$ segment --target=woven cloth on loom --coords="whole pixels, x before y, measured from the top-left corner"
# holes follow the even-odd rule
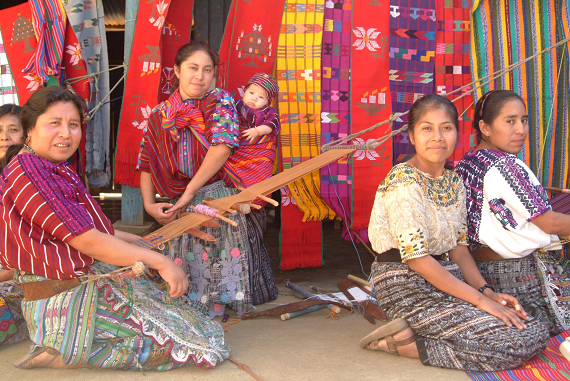
[[[388,118],[391,113],[391,96],[389,86],[389,37],[391,20],[395,16],[389,11],[390,2],[386,0],[377,1],[355,4],[353,11],[352,84],[351,90],[352,98],[352,133],[356,133]],[[352,229],[363,238],[367,238],[367,229],[377,187],[390,170],[392,166],[392,141],[388,140],[374,150],[358,150],[353,155],[353,184]],[[364,144],[391,132],[387,124],[373,131],[354,139],[352,144]],[[404,16],[396,16],[397,20]]]
[[[102,2],[91,5],[82,0],[68,0],[65,6],[69,26],[74,32],[76,41],[65,41],[65,54],[63,63],[66,68],[72,68],[78,65],[85,63],[86,74],[98,73],[95,80],[77,83],[73,79],[74,87],[87,90],[88,109],[93,110],[109,92],[109,73],[105,72],[109,67],[105,29],[103,7]],[[109,150],[110,126],[110,102],[101,106],[88,123],[85,134],[85,169],[91,186],[96,187],[109,185],[110,175]],[[77,77],[68,73],[67,78]]]
[[[406,0],[390,0],[390,91],[392,95],[392,105],[394,113],[398,113],[408,111],[415,100],[420,97],[434,92],[435,38],[437,28],[435,4],[435,0],[421,0],[413,2]],[[396,136],[394,140],[394,164],[401,163],[412,150],[407,131]],[[393,130],[401,128],[407,121],[407,114],[393,123]]]
[[[277,49],[277,60],[276,77],[279,87],[279,100],[278,104],[281,122],[281,139],[282,169],[287,170],[302,162],[320,154],[320,97],[315,95],[321,92],[321,50],[324,9],[324,0],[315,0],[303,1],[287,0],[284,7],[282,26]],[[329,217],[334,217],[334,213],[324,204],[319,195],[319,171],[316,171],[282,189],[282,222],[280,236],[281,269],[285,270],[303,267],[322,265],[322,234],[320,220]],[[301,223],[309,218],[318,220],[316,221]]]
[[[20,5],[6,9],[0,11],[0,31],[4,42],[4,46],[15,84],[19,103],[23,105],[28,99],[33,92],[40,88],[43,82],[40,78],[34,75],[24,74],[22,71],[30,59],[37,44],[36,37],[33,28],[31,10],[28,2]]]
[[[559,335],[551,338],[547,347],[541,354],[534,357],[516,369],[494,372],[466,372],[466,374],[476,381],[538,381],[561,380],[566,380],[570,379],[570,363],[561,354],[559,348],[564,339],[570,336],[570,331],[564,331]]]
[[[436,36],[435,77],[435,88],[437,93],[443,96],[471,82],[470,49],[470,18],[471,0],[436,0],[437,31]],[[476,134],[472,127],[472,116],[474,107],[472,95],[467,95],[454,103],[460,115],[457,145],[450,159],[456,164],[468,150],[476,145]],[[453,94],[448,98],[452,100],[470,90],[466,89],[465,91]]]
[[[569,57],[568,44],[564,44],[562,48],[554,49],[529,62],[491,83],[478,92],[478,98],[485,91],[492,89],[510,89],[521,95],[526,102],[529,116],[529,136],[520,155],[544,186],[564,187],[568,182],[570,165],[568,156],[570,112],[570,90]],[[537,53],[559,41],[570,36],[569,24],[570,14],[570,5],[567,0],[537,1],[513,0],[514,1],[475,0],[472,9],[472,70],[474,79],[480,78]]]
[[[140,145],[132,142],[140,142],[142,138],[142,133],[147,123],[147,119],[153,107],[157,106],[161,74],[161,37],[169,10],[172,1],[164,0],[165,1],[141,2],[138,11],[135,32],[126,81],[116,154],[115,183],[139,187],[139,174],[135,172]],[[176,14],[182,19],[191,20],[192,10],[192,2],[183,0],[174,0],[185,4]],[[141,81],[144,81],[144,86],[140,86]]]
[[[351,133],[350,116],[350,70],[352,2],[348,0],[336,0],[325,2],[322,54],[321,124],[321,143],[324,144],[345,137]],[[344,231],[350,224],[352,205],[352,155],[321,168],[321,185],[320,190],[321,196],[327,204],[338,216],[344,220]]]
[[[2,39],[2,35],[0,32],[0,105],[7,104],[18,104],[18,100],[16,88],[14,80],[12,75],[11,70],[5,50],[4,44]]]
[[[265,0],[252,0],[248,2],[240,1],[234,1],[229,14],[220,51],[220,63],[217,73],[217,86],[223,88],[232,94],[236,100],[242,97],[245,85],[254,74],[261,72],[272,74],[275,60],[276,45],[279,34],[282,18],[281,8],[283,8],[284,0],[269,1]],[[280,91],[279,99],[283,95]]]

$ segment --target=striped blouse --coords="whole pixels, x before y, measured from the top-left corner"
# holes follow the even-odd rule
[[[68,244],[73,238],[93,228],[105,233],[114,234],[114,227],[82,184],[78,175],[65,163],[56,164],[32,154],[22,153],[13,158],[0,176],[0,264],[7,269],[15,269],[52,279],[70,279],[86,274],[94,259],[76,250]]]

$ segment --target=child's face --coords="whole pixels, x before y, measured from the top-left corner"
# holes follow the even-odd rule
[[[267,94],[263,88],[255,84],[250,84],[246,89],[243,98],[243,102],[248,106],[254,109],[260,109],[269,104],[269,102]]]

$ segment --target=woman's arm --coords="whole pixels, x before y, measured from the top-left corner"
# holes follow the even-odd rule
[[[436,288],[448,294],[456,297],[472,304],[479,309],[487,312],[492,315],[497,317],[503,321],[509,326],[515,325],[518,329],[523,329],[527,327],[521,320],[515,311],[504,306],[490,299],[466,283],[461,281],[455,277],[444,268],[432,257],[430,255],[412,259],[407,262],[410,268],[418,273]]]
[[[170,286],[170,297],[178,297],[185,293],[188,287],[188,281],[182,269],[167,257],[158,253],[126,242],[115,236],[103,233],[96,229],[92,229],[75,237],[69,241],[69,245],[82,253],[100,261],[119,266],[130,266],[139,261],[158,271],[162,277]]]
[[[173,204],[169,203],[156,203],[156,191],[151,178],[151,174],[148,172],[142,171],[140,175],[140,187],[143,200],[143,205],[148,214],[149,214],[158,222],[163,225],[165,225],[176,219],[177,214],[165,214],[163,210],[172,208]]]
[[[120,239],[128,243],[132,243],[138,240],[140,237],[134,234],[118,230],[115,230],[115,237]]]
[[[172,208],[166,211],[167,215],[180,211],[184,211],[193,198],[196,192],[210,180],[223,166],[231,153],[231,149],[224,144],[218,144],[210,146],[200,167],[187,186],[185,191],[180,198]],[[142,185],[142,177],[141,179],[141,187]]]
[[[570,215],[560,213],[550,210],[534,218],[531,222],[533,223],[546,233],[559,235],[566,236],[570,235]]]

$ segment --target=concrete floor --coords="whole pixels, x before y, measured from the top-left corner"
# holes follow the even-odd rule
[[[279,317],[266,317],[242,321],[227,328],[226,341],[232,346],[232,358],[247,365],[261,380],[360,380],[465,380],[471,380],[463,371],[426,367],[417,360],[398,357],[385,353],[359,349],[358,341],[381,324],[372,325],[359,316],[341,313],[339,320],[324,319],[330,311],[324,309],[283,322]],[[292,271],[279,271],[278,228],[270,222],[264,239],[269,252],[280,293],[278,300],[259,306],[261,310],[297,301],[296,293],[283,285],[283,280],[288,278],[294,283],[308,290],[310,286],[318,286],[328,291],[338,292],[337,277],[352,274],[363,278],[358,255],[352,243],[340,239],[340,230],[334,230],[332,223],[324,223],[324,256],[326,263],[322,268],[299,269]],[[108,377],[116,381],[141,379],[142,373],[104,370],[58,370],[50,369],[18,370],[11,365],[15,360],[25,354],[30,344],[30,340],[0,349],[0,380],[100,380]],[[146,371],[146,380],[253,380],[254,378],[230,361],[226,361],[214,369],[204,370],[194,366],[183,367],[169,372]],[[373,256],[361,245],[357,245],[364,269],[368,274]],[[115,222],[117,209],[115,203],[106,202],[104,210]]]

